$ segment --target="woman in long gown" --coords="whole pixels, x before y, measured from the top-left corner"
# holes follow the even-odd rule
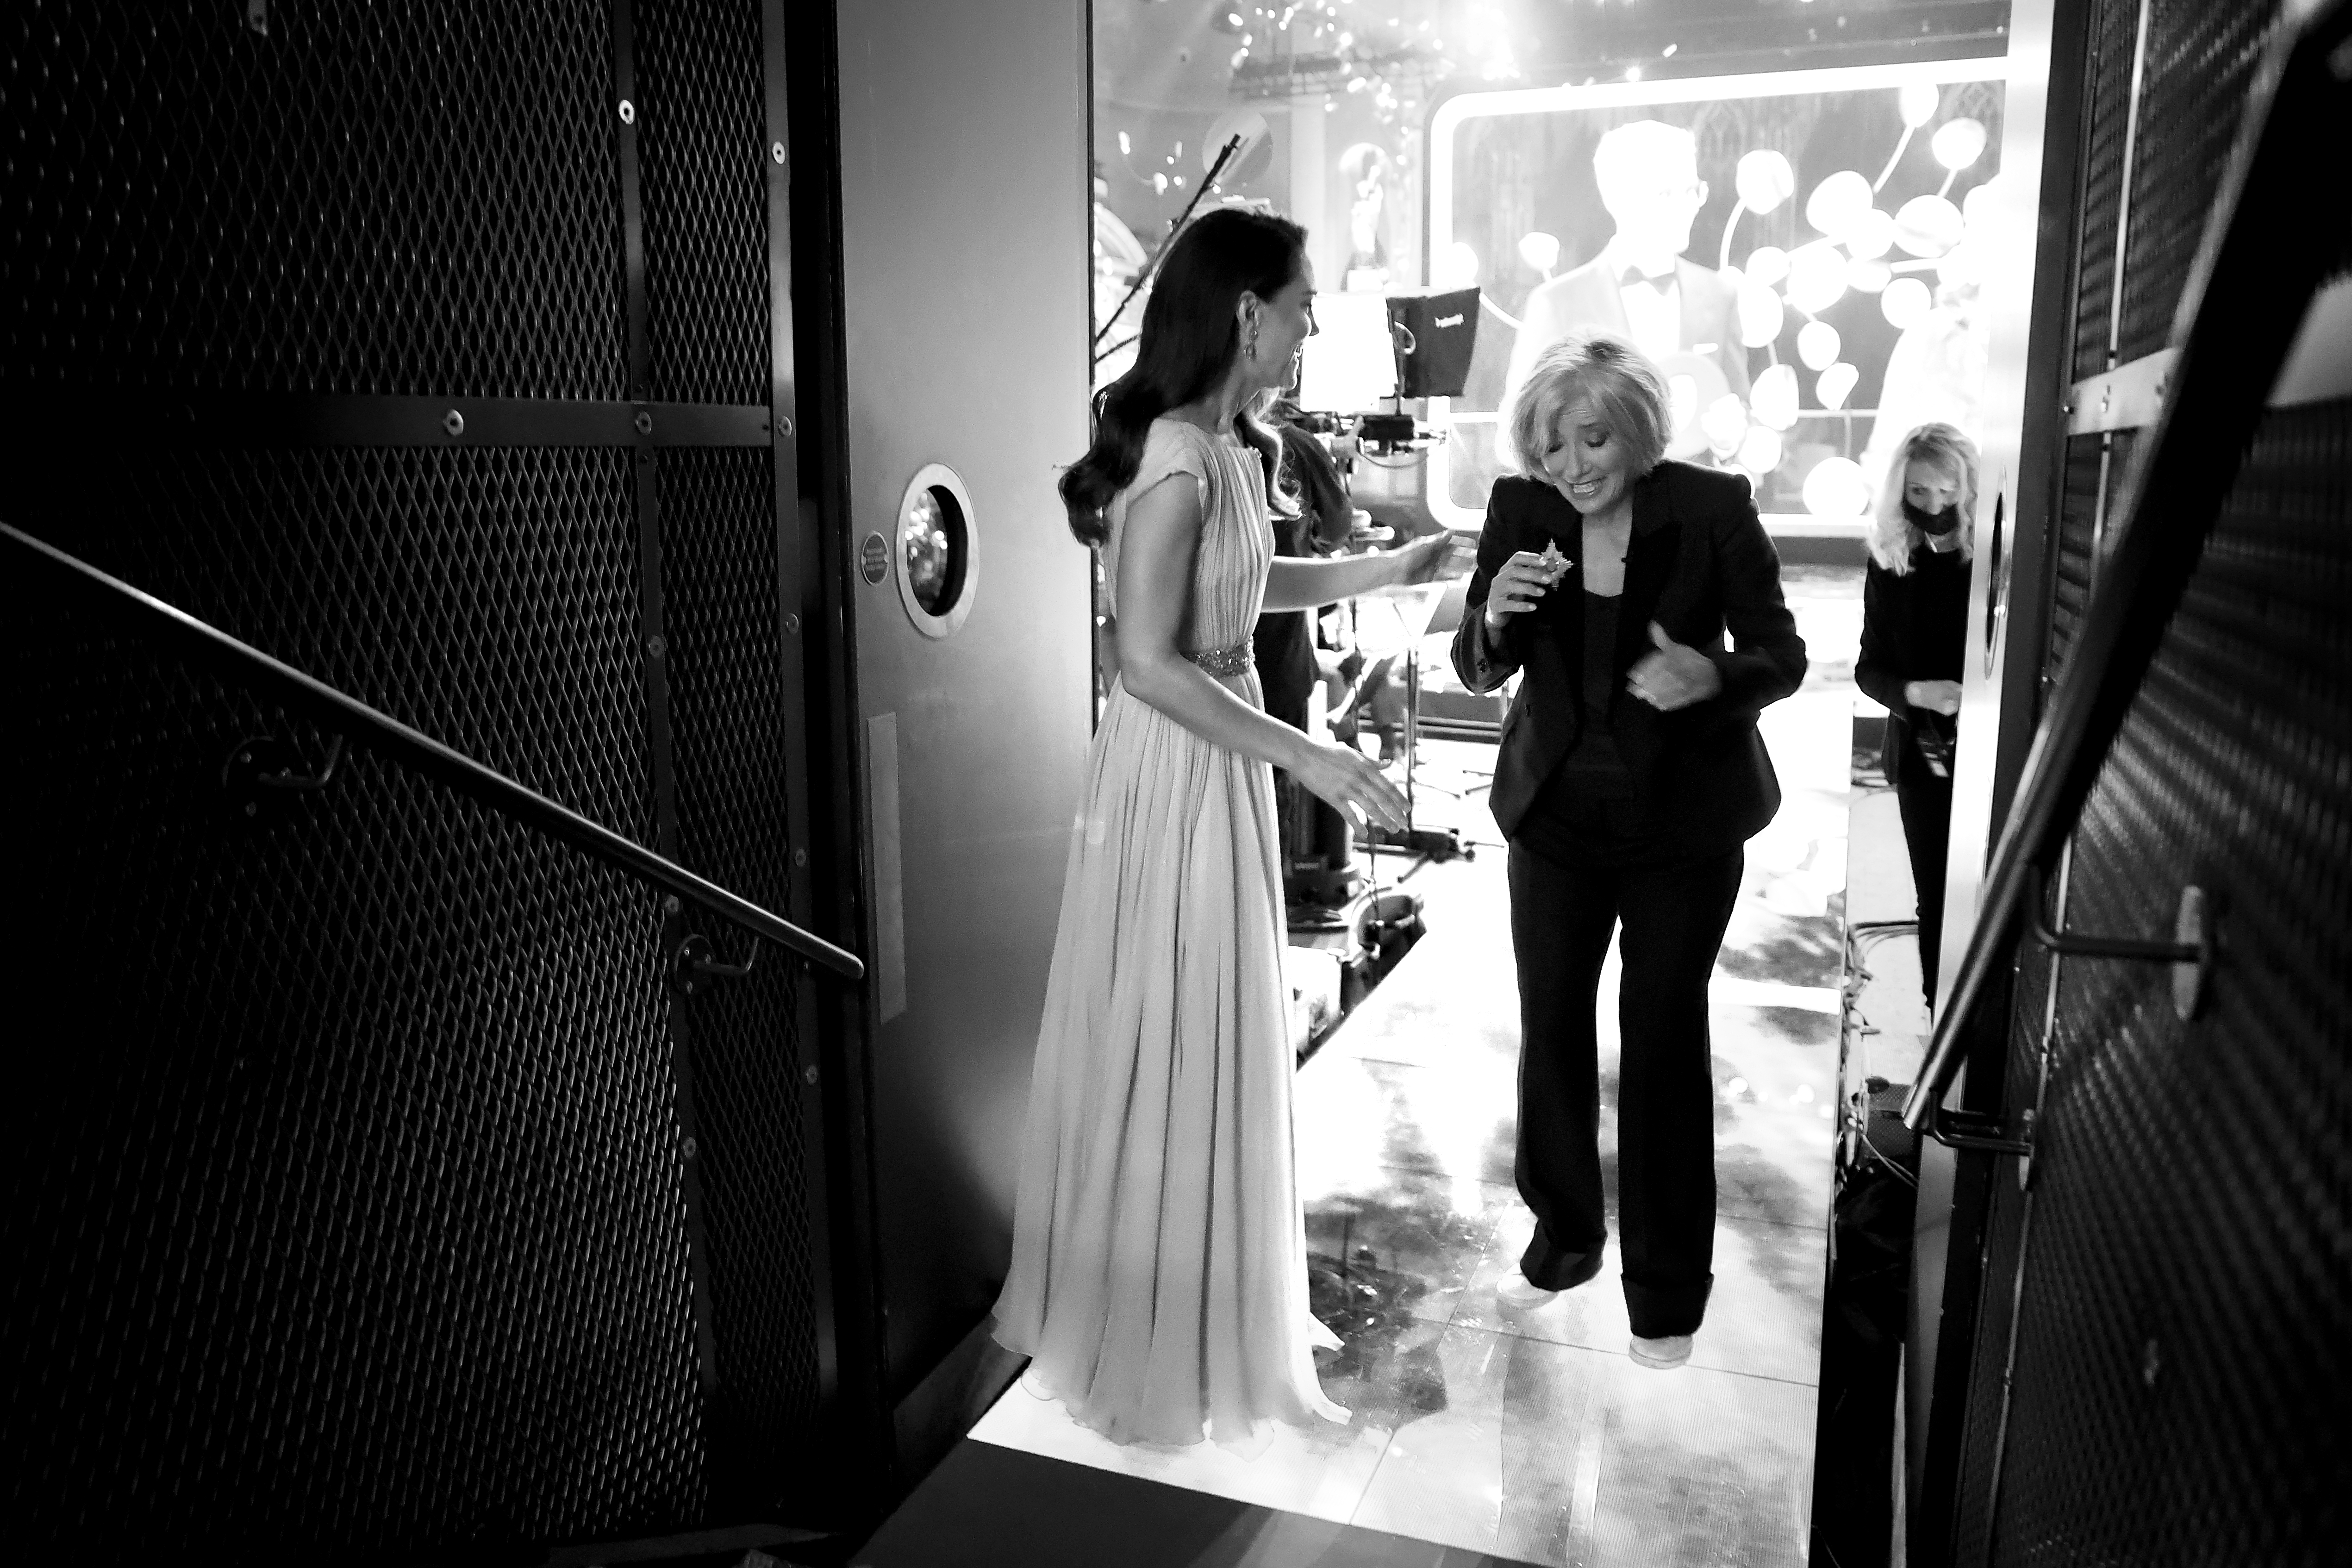
[[[997,1339],[1033,1360],[1024,1385],[1064,1403],[1076,1419],[1119,1441],[1254,1443],[1272,1423],[1347,1418],[1321,1392],[1310,1351],[1338,1342],[1308,1312],[1303,1224],[1293,1176],[1290,1035],[1281,960],[1286,933],[1269,764],[1357,819],[1400,826],[1403,800],[1375,765],[1353,750],[1313,740],[1265,713],[1249,647],[1261,609],[1303,608],[1436,574],[1447,555],[1445,533],[1391,554],[1326,561],[1275,559],[1269,505],[1281,447],[1254,408],[1294,378],[1299,345],[1315,331],[1304,229],[1265,214],[1228,208],[1203,215],[1171,245],[1146,310],[1136,365],[1097,397],[1094,444],[1061,485],[1076,534],[1105,552],[1120,669],[1096,733],[1069,860],[1034,1073],[1008,1277],[995,1309]]]

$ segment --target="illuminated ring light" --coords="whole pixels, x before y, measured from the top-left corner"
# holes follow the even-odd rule
[[[893,571],[902,605],[918,630],[932,639],[946,638],[960,629],[971,607],[977,589],[978,565],[976,515],[967,487],[953,468],[934,462],[919,469],[904,490],[893,531]]]

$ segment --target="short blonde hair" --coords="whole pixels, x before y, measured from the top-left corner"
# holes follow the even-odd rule
[[[1908,468],[1915,460],[1926,463],[1953,482],[1956,491],[1954,505],[1959,513],[1959,552],[1964,559],[1973,553],[1969,522],[1975,511],[1979,455],[1974,443],[1953,425],[1933,421],[1912,428],[1898,443],[1891,458],[1877,508],[1870,544],[1871,555],[1882,568],[1899,576],[1912,571],[1912,554],[1924,537],[1902,510]]]
[[[1579,397],[1589,403],[1602,426],[1631,451],[1634,477],[1645,475],[1664,458],[1670,433],[1669,395],[1664,379],[1655,365],[1626,341],[1609,332],[1572,332],[1540,353],[1508,412],[1508,431],[1518,473],[1542,479],[1541,461],[1560,413]]]

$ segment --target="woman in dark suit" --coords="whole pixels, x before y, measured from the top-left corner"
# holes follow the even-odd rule
[[[1759,710],[1798,688],[1807,658],[1781,595],[1778,560],[1741,477],[1662,459],[1669,431],[1666,389],[1657,369],[1622,339],[1592,333],[1567,338],[1540,355],[1507,416],[1524,472],[1495,483],[1453,658],[1468,688],[1491,691],[1517,671],[1522,681],[1504,724],[1490,804],[1507,839],[1523,1030],[1516,1182],[1538,1223],[1516,1279],[1497,1292],[1504,1304],[1524,1310],[1597,1274],[1606,1235],[1598,1134],[1596,992],[1612,931],[1622,926],[1619,1134],[1622,1275],[1637,1362],[1668,1367],[1686,1360],[1710,1290],[1715,1194],[1707,984],[1742,876],[1745,841],[1770,821],[1780,798],[1757,725]]]

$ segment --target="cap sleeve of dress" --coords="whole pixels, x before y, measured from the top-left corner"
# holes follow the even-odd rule
[[[1176,473],[1190,474],[1195,482],[1195,499],[1205,515],[1210,507],[1211,438],[1182,421],[1163,418],[1155,421],[1148,432],[1146,447],[1135,479],[1122,494],[1121,500],[1127,506]]]
[[[1114,499],[1108,511],[1109,532],[1104,557],[1106,598],[1111,614],[1116,615],[1116,583],[1126,520],[1133,502],[1155,487],[1180,474],[1191,476],[1204,523],[1213,508],[1211,476],[1213,470],[1210,437],[1186,423],[1164,417],[1154,422],[1147,435],[1146,447],[1135,477]]]

